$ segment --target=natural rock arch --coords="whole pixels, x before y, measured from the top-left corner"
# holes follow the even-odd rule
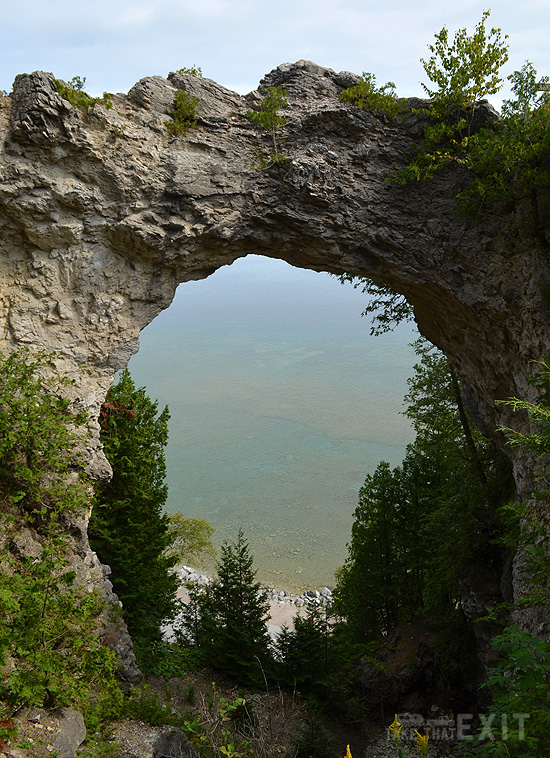
[[[494,402],[512,396],[533,397],[527,381],[533,361],[550,352],[549,310],[540,284],[550,281],[549,263],[539,250],[527,246],[511,258],[501,253],[507,236],[503,217],[487,214],[476,224],[455,213],[457,191],[469,180],[464,169],[448,170],[430,181],[401,186],[386,180],[404,166],[421,132],[420,117],[411,114],[397,122],[338,102],[339,93],[359,78],[302,61],[278,67],[261,82],[263,86],[282,84],[289,93],[283,151],[289,162],[260,171],[253,168],[258,151],[267,148],[267,138],[245,115],[260,100],[257,91],[243,98],[210,80],[182,73],[140,80],[127,95],[113,95],[113,110],[98,106],[92,115],[76,109],[58,95],[52,75],[41,72],[17,76],[11,96],[0,98],[0,343],[3,350],[23,345],[61,352],[60,368],[79,377],[74,396],[94,418],[114,375],[138,349],[139,331],[170,303],[179,282],[206,277],[219,267],[251,252],[281,258],[296,266],[339,273],[348,272],[368,276],[403,293],[412,304],[420,331],[446,352],[464,383],[470,406],[480,424],[492,435],[497,425],[510,423],[510,410]],[[198,125],[185,138],[168,136],[166,122],[178,88],[200,98]],[[530,486],[530,466],[522,450],[516,450],[514,461],[517,486],[525,494]],[[96,440],[91,450],[90,471],[97,479],[109,474]]]

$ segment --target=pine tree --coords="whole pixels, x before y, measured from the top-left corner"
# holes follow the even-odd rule
[[[169,571],[177,559],[166,556],[165,551],[170,543],[168,516],[162,510],[167,498],[164,449],[167,442],[169,413],[167,407],[158,415],[156,402],[149,399],[144,388],[137,389],[127,370],[121,374],[118,383],[109,389],[100,417],[102,441],[105,453],[113,469],[113,477],[109,483],[98,488],[96,501],[89,528],[90,542],[102,562],[111,566],[113,586],[124,606],[124,614],[141,667],[147,668],[147,658],[155,644],[161,640],[161,624],[173,611],[178,579]]]
[[[360,492],[346,562],[338,572],[335,608],[336,614],[346,618],[348,629],[355,642],[367,643],[389,632],[393,627],[418,615],[429,615],[450,625],[456,618],[461,622],[459,600],[465,586],[475,585],[481,572],[490,571],[502,560],[501,550],[494,544],[500,529],[496,515],[497,508],[510,496],[511,475],[508,463],[492,443],[472,427],[465,410],[459,381],[445,357],[425,342],[417,342],[416,348],[421,360],[409,382],[407,415],[414,425],[416,440],[408,446],[402,465],[393,469],[383,460],[372,475],[368,475]]]
[[[217,569],[217,579],[213,584],[192,593],[192,604],[188,607],[184,626],[189,636],[200,649],[206,662],[216,668],[230,675],[243,684],[252,684],[261,680],[262,670],[271,660],[269,640],[265,619],[269,603],[259,595],[260,585],[257,581],[249,546],[240,529],[235,543],[224,542],[221,548],[221,555]]]
[[[329,610],[315,605],[309,605],[306,617],[296,616],[294,620],[294,630],[284,626],[277,637],[277,657],[282,663],[282,674],[285,682],[292,686],[294,684],[298,686],[301,692],[312,690],[323,680],[328,680],[329,668],[329,650],[332,655],[333,642],[329,622]]]

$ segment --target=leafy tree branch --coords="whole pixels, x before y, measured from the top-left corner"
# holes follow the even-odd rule
[[[376,86],[376,78],[374,74],[363,72],[359,84],[346,89],[340,94],[339,98],[341,102],[352,103],[362,110],[371,110],[379,114],[383,114],[390,117],[396,117],[403,111],[405,104],[397,98],[394,82],[389,82],[379,87]]]

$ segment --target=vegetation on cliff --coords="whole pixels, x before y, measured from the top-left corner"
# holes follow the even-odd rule
[[[359,83],[343,91],[340,96],[340,101],[354,104],[359,108],[363,110],[369,109],[381,114],[391,117],[396,117],[403,111],[404,105],[397,97],[394,82],[388,82],[381,86],[376,86],[376,78],[374,74],[364,72],[361,77]]]
[[[532,63],[527,60],[522,68],[509,76],[514,97],[504,101],[501,117],[480,118],[482,99],[500,92],[504,81],[500,70],[508,59],[508,37],[497,28],[485,29],[490,12],[485,11],[473,34],[469,36],[466,29],[458,30],[451,41],[446,27],[436,34],[434,44],[428,46],[432,56],[421,60],[429,82],[421,85],[430,99],[428,105],[416,112],[426,115],[426,124],[422,138],[406,169],[388,180],[404,183],[429,179],[446,168],[459,165],[468,170],[463,188],[458,194],[459,208],[476,217],[497,209],[508,216],[510,229],[518,235],[511,252],[523,246],[527,238],[548,250],[550,172],[547,157],[550,146],[550,93],[546,88],[548,77],[538,77]],[[399,118],[400,102],[390,82],[382,88],[376,88],[374,75],[363,74],[361,84],[343,91],[340,100]]]
[[[263,99],[258,109],[246,112],[247,117],[267,132],[271,142],[271,148],[266,156],[260,151],[254,168],[261,170],[275,164],[283,164],[289,160],[280,151],[281,130],[287,123],[287,118],[278,112],[288,104],[286,90],[280,86],[267,88]]]
[[[2,556],[0,560],[0,702],[0,714],[9,715],[22,706],[54,706],[76,704],[89,716],[91,709],[90,690],[102,689],[106,697],[116,700],[114,672],[118,664],[114,655],[101,642],[98,632],[103,605],[103,598],[81,586],[71,564],[72,538],[67,532],[67,513],[76,514],[90,506],[90,485],[79,467],[78,444],[85,432],[84,419],[71,411],[63,392],[70,382],[56,376],[55,356],[24,352],[0,357],[0,516]]]
[[[440,659],[449,677],[471,676],[470,629],[459,602],[467,589],[477,591],[489,575],[499,576],[506,557],[495,543],[503,528],[497,516],[498,507],[513,493],[513,481],[507,459],[473,427],[464,408],[460,385],[446,358],[425,341],[420,341],[416,346],[421,359],[409,384],[407,415],[415,427],[416,439],[408,448],[402,465],[393,469],[383,461],[372,475],[368,475],[359,494],[347,560],[338,573],[335,610],[346,622],[346,626],[354,641],[368,644],[387,635],[399,625],[417,617],[425,618],[439,639]]]
[[[109,110],[113,108],[110,94],[104,93],[101,98],[89,96],[84,90],[86,77],[74,76],[68,84],[59,80],[54,80],[57,90],[61,97],[69,102],[75,107],[80,109],[87,113],[93,113],[95,109],[96,105],[102,105]]]

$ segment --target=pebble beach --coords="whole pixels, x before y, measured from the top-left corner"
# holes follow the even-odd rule
[[[276,588],[271,584],[267,584],[260,589],[261,595],[267,598],[269,605],[268,615],[266,619],[266,623],[271,634],[276,635],[284,625],[289,628],[294,628],[294,619],[299,615],[305,616],[308,607],[316,606],[321,607],[329,606],[332,602],[332,592],[327,586],[317,590],[307,590],[299,594]],[[188,566],[179,566],[176,570],[179,580],[178,598],[185,602],[189,602],[188,585],[196,585],[203,586],[212,582],[211,578]]]

